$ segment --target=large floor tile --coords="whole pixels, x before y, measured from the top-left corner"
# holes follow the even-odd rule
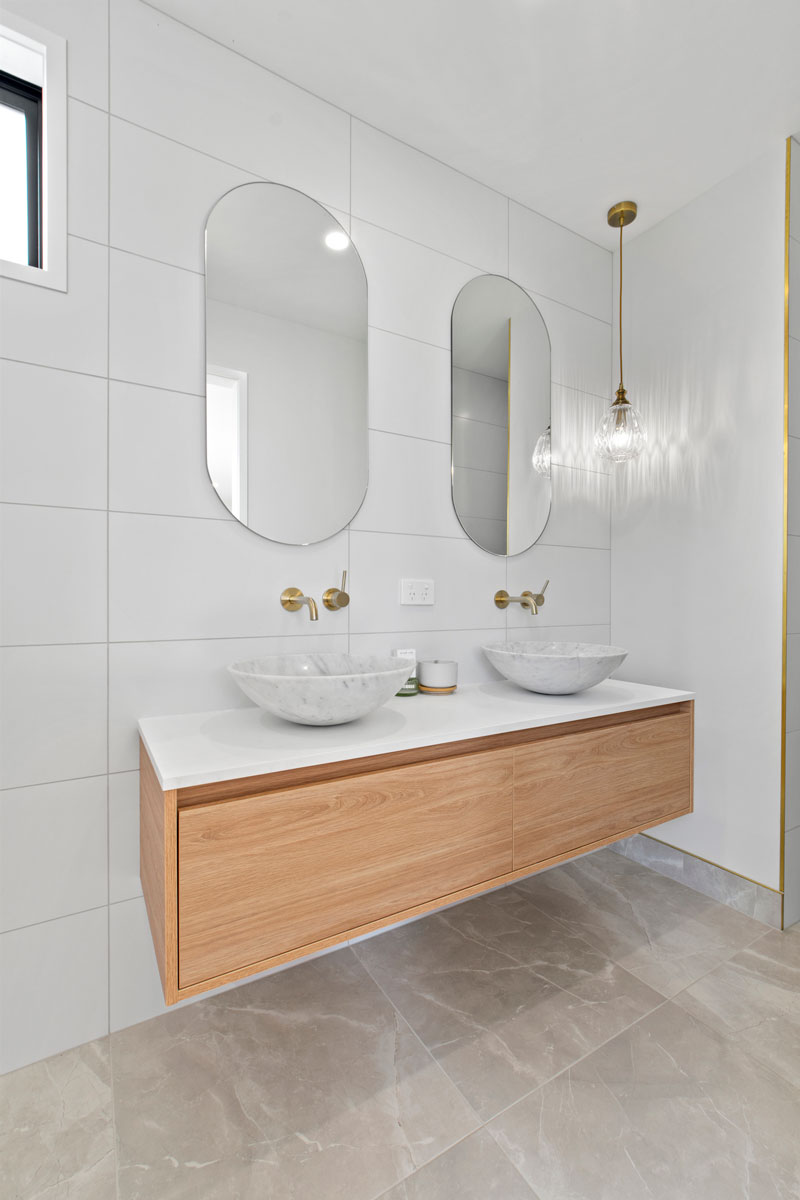
[[[578,933],[599,950],[665,996],[673,996],[757,938],[765,926],[607,849],[528,879],[517,885],[535,905],[569,931]]]
[[[712,1027],[716,1032],[780,1074],[796,1087],[800,1089],[800,928],[795,932],[783,933],[772,931],[719,967],[676,997],[677,1004]]]
[[[355,952],[484,1120],[557,1074],[662,1002],[661,996],[536,910],[521,894],[507,888],[359,944]]]
[[[534,1193],[488,1133],[481,1128],[386,1193],[380,1200],[490,1200],[493,1196],[497,1200],[537,1200]]]
[[[176,1200],[180,1197],[217,1196],[277,1200],[316,1197],[370,1200],[471,1132],[478,1124],[474,1114],[349,951],[345,949],[112,1036],[112,1058],[119,1154],[119,1195],[126,1200]]]
[[[789,1200],[798,1194],[800,1175],[797,1130],[800,1119],[800,1096],[797,1091],[670,1002],[498,1117],[488,1128],[533,1188],[547,1200],[763,1200]]]
[[[116,1175],[108,1043],[105,1037],[0,1078],[0,1190],[6,1200],[109,1200],[116,1195]]]

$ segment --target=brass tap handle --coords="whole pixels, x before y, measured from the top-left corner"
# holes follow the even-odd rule
[[[544,603],[544,594],[550,582],[548,578],[543,586],[540,593],[534,594],[533,600],[537,608],[542,606]]]
[[[341,588],[328,588],[323,594],[323,603],[326,609],[332,611],[336,611],[344,608],[348,606],[350,601],[350,595],[345,591],[347,576],[347,572],[345,569],[342,574],[342,579]]]

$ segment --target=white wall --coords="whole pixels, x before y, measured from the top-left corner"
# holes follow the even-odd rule
[[[791,161],[789,267],[789,352],[788,407],[787,622],[786,771],[784,825],[785,833],[784,897],[784,922],[787,926],[800,921],[800,140],[791,138]]]
[[[631,402],[643,412],[651,440],[643,458],[616,473],[613,501],[612,576],[612,641],[631,650],[623,671],[628,678],[696,690],[695,813],[654,830],[661,839],[770,887],[779,887],[781,666],[782,642],[784,145],[778,141],[771,152],[625,246],[625,380]]]
[[[246,704],[223,668],[237,657],[312,646],[366,652],[412,644],[420,654],[459,659],[464,682],[491,677],[478,646],[506,632],[607,640],[609,616],[609,480],[585,450],[609,389],[611,258],[608,253],[339,111],[135,0],[5,0],[5,8],[66,36],[69,42],[69,291],[65,294],[3,281],[0,314],[3,583],[1,775],[2,1069],[8,1069],[158,1013],[163,1007],[138,876],[136,717]],[[281,547],[255,536],[231,518],[210,488],[204,454],[203,229],[208,210],[228,188],[254,177],[284,182],[345,213],[368,276],[370,312],[370,489],[352,527],[313,548]],[[507,273],[531,291],[547,323],[553,346],[554,461],[560,464],[554,511],[542,542],[508,563],[474,547],[455,518],[450,497],[449,312],[464,282],[483,271]],[[280,591],[293,584],[316,596],[339,581],[347,565],[352,605],[340,613],[321,612],[318,625],[279,608]],[[547,603],[537,618],[494,608],[494,591],[536,588],[549,576]],[[398,606],[398,577],[433,576],[438,603],[429,609]]]

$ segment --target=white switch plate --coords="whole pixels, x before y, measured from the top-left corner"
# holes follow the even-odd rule
[[[430,579],[400,579],[400,605],[433,605],[435,601],[434,581]]]

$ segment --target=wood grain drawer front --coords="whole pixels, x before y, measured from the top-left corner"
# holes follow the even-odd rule
[[[181,809],[178,814],[179,906],[179,978],[181,988],[346,931],[512,870],[513,750],[504,750],[380,772],[345,780]]]
[[[515,750],[514,815],[514,869],[522,867],[589,844],[691,809],[692,785],[692,712],[688,710],[607,728],[569,734]]]

